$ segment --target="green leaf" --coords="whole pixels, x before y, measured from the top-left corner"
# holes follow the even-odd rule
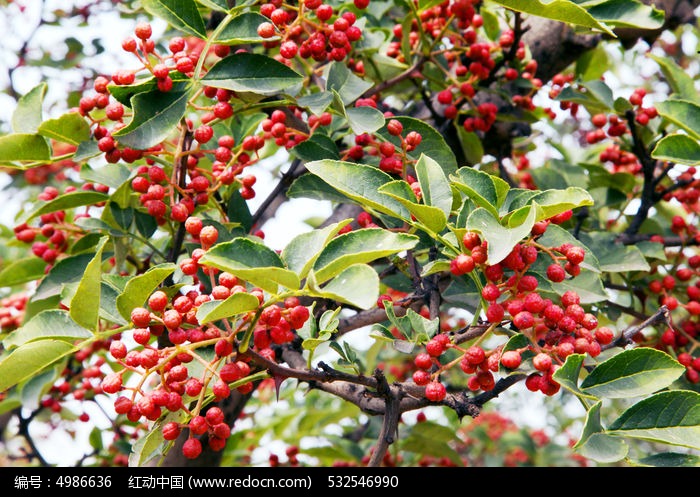
[[[333,92],[321,91],[312,94],[297,98],[297,105],[300,107],[306,108],[314,114],[319,115],[323,113],[334,100]]]
[[[582,236],[581,239],[591,251],[595,253],[601,271],[609,273],[637,271],[650,271],[650,266],[643,254],[637,246],[629,245],[623,245],[616,241],[616,236],[614,233],[600,232],[591,232],[586,236]]]
[[[340,97],[344,105],[348,106],[362,95],[366,91],[373,86],[373,83],[365,80],[351,72],[349,68],[344,63],[333,61],[330,65],[327,76],[326,89],[329,92],[336,91]]]
[[[673,59],[654,55],[650,52],[645,55],[655,61],[659,66],[670,87],[676,96],[683,100],[691,101],[700,104],[700,94],[697,90],[693,79],[684,68],[680,67]]]
[[[581,305],[590,304],[608,300],[609,296],[604,287],[599,274],[593,271],[582,271],[579,275],[574,278],[568,279],[558,283],[551,283],[552,290],[560,296],[569,291],[575,291],[579,296],[581,301]]]
[[[664,453],[654,454],[640,459],[637,463],[643,466],[660,467],[700,467],[700,456],[688,454],[666,452]]]
[[[56,309],[50,309],[39,312],[19,328],[15,330],[4,339],[2,343],[7,350],[21,346],[31,341],[49,339],[62,340],[69,342],[76,340],[92,338],[93,334],[87,329],[81,326],[72,319],[67,311]]]
[[[287,192],[288,198],[303,198],[342,203],[348,203],[348,197],[342,194],[319,177],[313,174],[303,174],[294,180]]]
[[[195,0],[200,4],[213,10],[224,12],[229,12],[228,0]]]
[[[291,270],[298,274],[300,278],[305,278],[311,268],[317,257],[330,240],[334,238],[340,230],[352,221],[352,219],[345,219],[347,220],[332,224],[324,228],[312,230],[308,232],[297,235],[288,243],[282,251],[281,256],[287,267]]]
[[[575,444],[574,448],[583,456],[602,463],[612,463],[622,459],[628,454],[628,446],[620,439],[610,435],[606,434],[600,420],[600,411],[602,403],[598,402],[588,410],[583,432],[579,441]]]
[[[36,410],[41,407],[41,399],[42,401],[62,375],[58,368],[62,369],[60,363],[53,367],[45,370],[44,372],[34,376],[19,384],[17,388],[20,392],[22,405],[25,409]]]
[[[120,293],[119,289],[103,281],[101,285],[100,312],[100,317],[108,321],[108,322],[117,324],[121,326],[128,324],[128,321],[123,318],[120,314],[116,304],[117,299]]]
[[[45,274],[46,262],[40,258],[33,256],[32,257],[24,258],[4,264],[2,270],[0,270],[0,287],[9,287],[33,281],[40,280]]]
[[[372,134],[384,126],[385,122],[385,118],[382,112],[370,106],[363,106],[359,107],[349,107],[345,108],[345,115],[354,134],[360,135],[365,133]]]
[[[37,134],[18,133],[14,133],[3,136],[0,136],[0,164],[13,168],[23,168],[23,166],[12,164],[16,161],[34,161],[39,162],[51,160],[51,150],[45,138]]]
[[[263,41],[273,41],[280,38],[276,36],[265,40],[258,35],[257,30],[258,26],[264,22],[270,22],[268,18],[256,12],[245,12],[232,19],[223,29],[218,35],[215,41],[217,44],[228,45],[237,45],[253,43],[260,43]]]
[[[561,22],[585,27],[602,31],[614,37],[615,35],[611,29],[603,22],[596,19],[583,8],[568,0],[554,0],[547,2],[536,0],[530,0],[526,1],[518,0],[492,0],[497,4],[515,11],[523,13],[546,18]]]
[[[668,386],[684,373],[685,367],[664,352],[651,348],[646,347],[627,350],[621,352],[601,363],[584,379],[580,386],[582,391],[598,398],[625,398],[649,395]]]
[[[403,127],[403,137],[413,131],[419,133],[422,138],[420,144],[412,151],[407,154],[416,161],[422,153],[434,160],[443,168],[446,175],[453,173],[458,167],[456,158],[450,147],[446,143],[443,136],[434,128],[428,124],[418,119],[404,116],[396,116],[389,120],[395,120],[401,123]],[[401,149],[401,141],[399,137],[394,136],[389,133],[386,125],[377,132],[377,133]]]
[[[584,354],[572,354],[567,356],[564,364],[553,373],[552,378],[563,387],[570,391],[576,395],[581,396],[585,395],[580,390],[578,386],[579,379],[581,375],[581,368],[583,364],[585,356]]]
[[[70,316],[75,322],[89,330],[98,330],[101,293],[102,257],[102,253],[108,238],[104,236],[98,245],[93,259],[89,262],[78,286],[77,290],[70,303]]]
[[[580,207],[593,205],[593,199],[588,191],[582,188],[576,187],[569,187],[564,190],[547,190],[540,192],[528,197],[522,196],[515,199],[511,204],[509,208],[514,211],[509,215],[518,218],[518,210],[527,208],[520,206],[523,201],[527,207],[535,202],[538,207],[538,213],[535,222],[550,218],[558,214]]]
[[[78,162],[83,162],[87,160],[98,156],[103,153],[99,150],[97,140],[92,139],[85,141],[81,142],[78,146],[72,157],[73,161]]]
[[[451,462],[459,467],[463,467],[464,463],[459,454],[449,445],[456,439],[453,431],[436,423],[429,421],[413,425],[408,436],[400,442],[400,446],[403,451],[409,451],[417,454],[448,458]],[[452,431],[451,435],[447,432]]]
[[[230,318],[240,314],[255,310],[259,307],[259,301],[257,297],[251,294],[243,292],[238,292],[231,295],[223,301],[218,300],[205,302],[199,306],[196,313],[196,317],[200,325],[226,318]]]
[[[607,70],[609,63],[609,58],[606,50],[604,46],[598,45],[593,50],[588,50],[576,59],[575,66],[575,74],[580,81],[588,81],[600,78]]]
[[[304,161],[311,161],[327,159],[338,160],[340,156],[336,143],[326,135],[315,133],[308,139],[301,142],[290,150],[290,151]]]
[[[261,95],[269,95],[292,90],[294,86],[302,82],[304,78],[292,69],[272,58],[263,55],[250,53],[235,53],[220,60],[209,70],[202,80],[204,84],[219,88],[223,88],[238,92],[250,92]]]
[[[212,247],[200,260],[200,264],[219,268],[262,288],[270,293],[277,293],[279,285],[292,289],[299,289],[300,281],[296,273],[285,268],[282,259],[275,251],[261,243],[256,242],[247,238],[239,237],[227,242],[219,243]]]
[[[394,180],[393,177],[375,167],[362,164],[358,164],[342,161],[322,160],[307,163],[306,167],[311,173],[319,177],[330,186],[357,203],[383,213],[405,219],[409,217],[408,211],[398,202],[378,191],[382,185]]]
[[[527,216],[520,225],[509,228],[502,226],[499,220],[495,217],[491,211],[480,207],[474,210],[469,216],[466,223],[466,229],[469,231],[475,231],[481,234],[482,238],[488,242],[487,255],[488,253],[488,264],[494,265],[505,259],[515,246],[524,238],[529,235],[536,219],[537,209],[535,205],[530,206],[530,211]]]
[[[331,240],[318,257],[313,266],[318,283],[322,283],[334,277],[352,265],[362,263],[366,263],[413,248],[418,243],[418,238],[412,235],[391,232],[380,228],[367,228],[349,232],[338,236]]]
[[[451,177],[454,183],[455,188],[462,192],[477,206],[486,209],[495,216],[498,216],[498,208],[504,198],[508,188],[507,183],[499,178],[482,171],[477,170],[471,167],[462,167],[455,172]]]
[[[599,263],[597,257],[589,247],[580,239],[575,238],[574,236],[562,227],[555,224],[550,224],[544,234],[537,241],[546,247],[559,247],[565,244],[570,244],[574,246],[580,247],[585,251],[584,260],[581,264],[582,268],[599,273],[601,272]],[[541,266],[541,271],[544,275],[548,263]],[[536,268],[540,271],[540,266]]]
[[[678,133],[668,135],[659,140],[651,153],[652,157],[659,160],[665,160],[681,164],[693,166],[700,163],[700,144],[697,139],[693,139],[687,135]]]
[[[685,100],[667,100],[655,103],[655,107],[660,115],[689,133],[695,140],[700,140],[700,106],[698,103]]]
[[[694,391],[672,390],[658,393],[637,403],[629,408],[609,426],[608,432],[614,435],[637,438],[646,440],[691,448],[696,450],[700,449],[700,394]]]
[[[48,86],[45,82],[41,82],[19,98],[15,109],[12,114],[11,121],[12,130],[14,133],[27,134],[32,134],[36,133],[42,121],[43,111],[43,103]]]
[[[418,222],[422,224],[433,233],[440,233],[445,227],[447,223],[447,216],[439,208],[417,203],[413,192],[407,182],[403,180],[396,180],[381,186],[379,192],[387,195],[401,203]],[[407,218],[406,221],[411,221]]]
[[[131,318],[131,312],[134,308],[144,306],[148,298],[165,279],[176,270],[176,265],[172,263],[163,263],[150,268],[144,273],[136,276],[132,278],[127,282],[123,292],[117,299],[117,308],[121,316],[129,321]]]
[[[111,96],[128,108],[132,108],[132,98],[139,93],[152,92],[158,91],[158,81],[154,76],[149,76],[135,81],[130,85],[118,85],[111,83],[108,86],[108,90]],[[181,90],[187,83],[191,81],[188,76],[177,71],[171,71],[170,75],[173,81],[173,90]]]
[[[142,0],[142,5],[145,10],[154,16],[162,19],[175,28],[203,39],[207,38],[206,28],[205,24],[199,12],[197,5],[194,0]]]
[[[33,301],[37,301],[60,295],[66,285],[70,285],[74,283],[78,283],[88,264],[92,259],[93,255],[88,253],[67,257],[56,262],[43,280],[39,284],[32,298]]]
[[[185,113],[187,102],[190,96],[188,92],[172,90],[168,92],[163,92],[156,90],[136,94],[131,100],[131,105],[134,111],[133,119],[125,126],[112,134],[121,145],[125,145],[134,149],[143,150],[154,146],[166,139],[174,130]]]
[[[93,205],[105,201],[109,199],[109,195],[95,191],[75,191],[63,194],[47,202],[42,202],[37,204],[34,210],[30,211],[24,219],[24,223],[40,215],[71,209],[77,207]]]
[[[646,29],[658,29],[663,27],[665,20],[665,16],[663,11],[643,4],[637,0],[609,0],[587,8],[588,13],[596,19],[610,25],[618,27],[628,27]]]
[[[5,391],[21,382],[30,378],[56,362],[77,350],[77,347],[63,340],[43,339],[26,343],[6,355],[0,363],[0,391]]]
[[[571,86],[567,86],[556,96],[554,100],[559,101],[573,102],[584,106],[589,113],[593,114],[611,111],[614,105],[612,98],[612,93],[610,89],[601,95],[597,95],[594,91],[584,91]],[[592,82],[586,83],[591,84]]]
[[[87,121],[78,112],[69,112],[57,118],[47,120],[40,124],[37,131],[41,135],[65,143],[77,145],[84,141],[89,139],[91,135],[90,127]]]
[[[365,264],[355,264],[348,267],[328,282],[323,288],[313,291],[314,295],[319,297],[339,301],[363,309],[369,309],[376,305],[377,298],[379,297],[379,278],[376,271],[371,267]]]
[[[423,154],[419,158],[415,168],[418,181],[420,185],[423,200],[426,205],[440,208],[447,218],[451,215],[453,200],[453,195],[451,187],[443,170],[435,160]]]
[[[458,126],[457,130],[461,147],[468,164],[476,164],[480,163],[484,155],[483,145],[478,135],[474,132],[467,132],[463,126]]]
[[[132,446],[129,456],[129,466],[138,467],[142,467],[147,466],[149,462],[165,454],[165,450],[166,442],[163,435],[162,426],[168,422],[182,423],[186,423],[187,418],[187,414],[183,409],[176,412],[168,412],[166,416],[156,422],[146,435],[138,438]]]

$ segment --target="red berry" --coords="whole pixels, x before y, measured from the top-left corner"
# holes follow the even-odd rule
[[[478,365],[482,363],[486,359],[486,355],[484,351],[481,347],[477,346],[471,346],[465,351],[464,357],[470,364],[474,365]]]
[[[263,22],[258,26],[257,30],[257,34],[262,38],[270,38],[275,36],[275,29],[274,25],[270,22]]]
[[[181,430],[177,422],[169,422],[164,425],[162,430],[163,434],[163,438],[166,440],[175,440],[180,434]]]
[[[504,352],[501,356],[501,363],[505,367],[511,369],[515,369],[521,365],[522,359],[521,354],[517,351],[512,350]]]
[[[387,130],[390,134],[394,136],[400,136],[403,130],[403,126],[400,121],[393,119],[387,123]]]
[[[150,24],[146,22],[139,22],[136,26],[134,30],[135,35],[140,39],[145,40],[151,37],[152,33],[152,29]]]
[[[204,416],[200,415],[193,417],[189,424],[190,431],[194,435],[201,435],[205,433],[208,429],[208,424]]]
[[[460,254],[450,262],[450,271],[455,275],[459,276],[470,272],[474,269],[475,265],[474,259],[470,256],[465,254]]]
[[[552,358],[548,354],[540,352],[532,360],[534,368],[540,371],[545,372],[550,370],[552,366]]]
[[[486,310],[486,314],[487,320],[491,323],[500,323],[503,319],[505,314],[505,310],[501,304],[496,303],[492,303]]]
[[[148,300],[148,304],[151,309],[155,312],[160,312],[164,310],[167,305],[169,300],[167,294],[159,289],[151,295]]]
[[[428,400],[435,402],[439,402],[443,400],[446,396],[446,387],[441,383],[437,381],[434,381],[425,386],[425,395]]]
[[[431,354],[426,353],[419,353],[414,359],[414,364],[419,368],[425,370],[429,370],[432,366],[433,362]]]
[[[202,450],[202,446],[200,440],[196,438],[189,438],[183,445],[182,452],[185,457],[189,459],[196,459],[201,454]]]
[[[412,376],[413,380],[416,385],[422,386],[427,385],[430,381],[431,377],[429,372],[425,370],[421,369],[414,372]]]
[[[524,330],[530,328],[534,326],[535,322],[534,316],[530,312],[526,311],[521,311],[514,316],[513,320],[513,324],[520,330]]]
[[[214,130],[211,126],[203,124],[196,129],[195,130],[193,135],[196,141],[202,144],[209,142],[212,138],[214,134]]]
[[[606,115],[601,113],[602,114],[596,114],[592,116],[591,121],[594,126],[598,128],[601,128],[605,126],[607,122],[607,117]]]
[[[218,230],[213,226],[209,225],[203,227],[199,233],[199,237],[201,242],[204,247],[209,247],[213,245],[217,241],[218,237]]]
[[[441,355],[445,350],[445,345],[439,340],[433,338],[427,342],[426,346],[426,350],[429,355],[433,357],[437,357]]]
[[[139,328],[143,328],[147,327],[150,322],[151,318],[150,312],[148,309],[141,307],[137,307],[132,310],[131,315],[131,320],[135,327]]]
[[[530,391],[535,392],[540,391],[540,388],[542,377],[539,373],[532,373],[526,378],[525,382],[526,388]]]

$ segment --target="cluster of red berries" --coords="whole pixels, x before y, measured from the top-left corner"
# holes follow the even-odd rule
[[[674,188],[667,190],[663,190],[664,186],[659,186],[659,190],[663,195],[663,200],[668,201],[677,201],[689,212],[700,213],[700,178],[696,178],[697,168],[690,166],[676,177]],[[676,223],[671,225],[674,232],[685,231],[691,230],[687,234],[691,236],[697,236],[697,228],[686,223]]]
[[[417,355],[414,361],[416,369],[412,377],[416,385],[424,385],[426,398],[437,403],[445,398],[446,390],[438,377],[458,361],[451,361],[443,366],[439,359],[449,348],[462,354],[459,364],[462,371],[469,376],[468,389],[490,391],[495,385],[494,373],[499,372],[499,365],[513,371],[521,366],[525,351],[532,355],[531,362],[536,371],[527,378],[526,385],[530,390],[552,395],[558,392],[560,387],[552,378],[553,371],[572,353],[587,354],[594,358],[599,355],[603,346],[611,343],[615,334],[609,327],[599,327],[597,318],[582,307],[578,293],[567,290],[557,303],[540,295],[538,278],[528,272],[542,252],[553,259],[546,272],[548,279],[556,283],[579,275],[586,253],[582,247],[566,244],[556,247],[543,247],[537,241],[551,222],[561,223],[570,218],[571,210],[547,220],[536,224],[529,239],[516,245],[503,261],[492,265],[487,264],[487,243],[475,232],[466,232],[462,239],[464,251],[450,261],[450,272],[455,276],[461,276],[479,269],[487,279],[482,289],[481,296],[486,304],[485,319],[494,327],[509,321],[514,329],[528,336],[530,344],[521,350],[502,351],[502,345],[488,351],[477,345],[464,349],[450,342],[448,334],[440,333],[425,343],[426,351]]]
[[[263,45],[267,48],[279,47],[279,61],[289,61],[298,55],[303,59],[311,59],[317,62],[334,61],[344,61],[352,49],[352,44],[362,38],[362,30],[356,24],[356,14],[348,10],[339,15],[331,5],[320,0],[303,0],[301,9],[292,8],[286,5],[280,0],[274,0],[261,5],[260,13],[271,20],[261,23],[257,29],[258,36],[266,40]],[[369,5],[369,0],[355,0],[353,5],[361,11]]]
[[[678,309],[681,313],[673,326],[666,328],[651,345],[674,354],[679,362],[686,367],[686,379],[691,383],[696,384],[700,382],[700,357],[693,355],[697,338],[700,334],[700,255],[694,255],[686,258],[682,257],[673,274],[669,273],[651,280],[648,285],[648,289],[651,295],[656,295],[659,304],[667,306],[670,311]],[[681,297],[684,303],[678,302]],[[675,223],[680,225],[679,220]]]
[[[422,135],[414,130],[404,134],[403,124],[398,119],[390,119],[387,123],[386,128],[388,133],[399,140],[399,148],[392,142],[383,140],[374,135],[366,133],[355,136],[355,144],[347,149],[344,157],[354,160],[360,160],[366,155],[379,157],[378,167],[385,172],[399,175],[405,178],[408,167],[412,162],[408,154],[416,149],[422,141]],[[376,107],[374,99],[360,104]],[[409,184],[415,183],[413,179]]]
[[[512,29],[505,29],[496,41],[479,41],[477,31],[483,24],[483,17],[475,11],[478,2],[473,0],[460,0],[441,4],[422,10],[419,20],[415,20],[410,26],[410,32],[405,32],[407,26],[396,24],[393,29],[394,40],[387,47],[387,55],[404,62],[403,48],[407,36],[409,45],[415,49],[423,33],[438,39],[447,39],[454,49],[440,54],[446,61],[445,73],[449,72],[447,86],[436,93],[436,107],[446,119],[456,119],[464,106],[471,107],[462,124],[467,132],[487,132],[495,121],[498,108],[490,102],[477,105],[472,100],[476,93],[475,87],[482,81],[492,76],[499,54],[503,57],[503,70],[499,75],[506,81],[513,81],[519,77],[532,81],[532,88],[525,94],[513,96],[513,104],[528,110],[536,109],[531,96],[543,85],[535,76],[538,64],[533,59],[525,62],[526,52],[524,43],[520,40],[515,48],[515,34]],[[512,56],[514,60],[504,60]]]
[[[37,225],[24,222],[14,227],[14,233],[17,240],[26,244],[31,244],[31,253],[46,262],[46,272],[62,257],[65,256],[69,245],[69,237],[72,237],[72,241],[76,241],[73,231],[76,221],[82,217],[90,217],[90,209],[88,205],[84,213],[75,214],[71,219],[67,219],[66,210],[58,210],[39,215],[37,219]],[[46,186],[38,196],[39,200],[48,202],[57,198],[61,193],[56,187]],[[106,193],[110,190],[108,186],[88,182],[82,185],[81,191],[94,191]],[[68,186],[63,190],[63,194],[78,191],[74,186]],[[105,203],[99,202],[94,207],[101,207]]]
[[[22,324],[27,304],[29,300],[29,295],[26,293],[20,293],[5,297],[0,300],[0,332],[5,333],[13,330],[17,328]]]
[[[41,406],[50,410],[55,413],[61,412],[65,404],[71,401],[81,401],[94,398],[95,396],[103,393],[102,384],[105,374],[103,370],[106,360],[102,352],[108,349],[111,339],[106,341],[97,341],[75,353],[66,367],[62,370],[60,378],[51,386],[46,394],[41,400]],[[78,421],[85,422],[90,420],[89,413],[83,412],[78,417]]]
[[[219,418],[220,411],[210,408],[204,416],[188,411],[183,398],[197,399],[206,394],[208,386],[217,401],[230,397],[233,387],[241,394],[249,394],[255,386],[249,379],[253,367],[248,356],[240,355],[234,347],[234,341],[238,330],[222,329],[211,324],[202,326],[195,315],[200,305],[212,300],[224,300],[234,293],[245,292],[255,296],[262,306],[264,299],[263,291],[258,288],[248,289],[243,282],[230,273],[199,265],[199,259],[218,241],[218,230],[212,226],[204,226],[200,218],[188,217],[185,222],[187,233],[201,246],[193,250],[192,257],[184,259],[179,263],[184,275],[194,275],[201,270],[210,278],[211,289],[200,283],[198,288],[170,296],[163,290],[156,290],[149,296],[146,307],[134,307],[130,317],[133,328],[127,332],[136,346],[130,350],[121,335],[110,342],[109,353],[122,368],[106,375],[101,384],[102,391],[108,394],[119,394],[114,403],[115,412],[125,415],[130,422],[153,421],[159,418],[165,410],[172,412],[184,410],[193,416],[187,426],[191,434],[182,451],[186,457],[197,457],[201,452],[201,441],[196,437],[209,432],[208,443],[215,450],[222,450],[231,428]],[[273,346],[293,341],[296,336],[294,331],[302,327],[310,317],[308,308],[300,304],[297,297],[287,297],[281,305],[272,304],[243,316],[240,326],[253,326],[253,349],[269,361],[277,360]],[[203,377],[193,377],[186,365],[198,357],[197,348],[213,344],[215,356]],[[168,440],[176,438],[185,426],[175,423],[169,423],[163,426],[164,437]],[[146,391],[141,387],[151,375],[159,376],[160,382],[156,388]],[[125,376],[128,372],[142,378],[136,387],[125,384]],[[159,347],[158,339],[165,336],[170,346]],[[209,374],[210,370],[216,369],[215,375]]]

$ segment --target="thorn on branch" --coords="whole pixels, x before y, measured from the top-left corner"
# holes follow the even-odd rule
[[[630,327],[624,331],[619,338],[610,344],[604,347],[606,349],[616,346],[621,347],[634,343],[633,337],[646,328],[652,326],[663,323],[670,327],[670,312],[667,306],[662,305],[657,311],[638,325]]]

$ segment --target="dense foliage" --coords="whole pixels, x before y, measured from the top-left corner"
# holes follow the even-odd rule
[[[696,224],[700,210],[700,108],[695,1],[669,0],[653,6],[638,0],[459,0],[355,1],[91,0],[52,10],[43,1],[39,25],[15,54],[6,94],[14,99],[12,116],[0,129],[0,164],[7,179],[4,195],[22,205],[2,232],[0,386],[6,459],[12,464],[49,464],[36,435],[38,426],[75,435],[76,424],[93,427],[76,465],[275,465],[423,466],[698,465],[700,461],[700,233]],[[66,54],[60,61],[30,43],[47,25],[89,31],[91,20],[115,11],[132,27],[119,46],[106,46],[97,32],[91,47],[65,30]],[[547,416],[540,428],[519,426],[510,415],[529,398],[542,400]],[[270,231],[285,228],[285,216],[306,227],[274,247]],[[33,67],[41,82],[18,93],[18,78]],[[24,15],[23,1],[5,1],[8,18]],[[105,67],[91,67],[88,60],[109,53]]]

